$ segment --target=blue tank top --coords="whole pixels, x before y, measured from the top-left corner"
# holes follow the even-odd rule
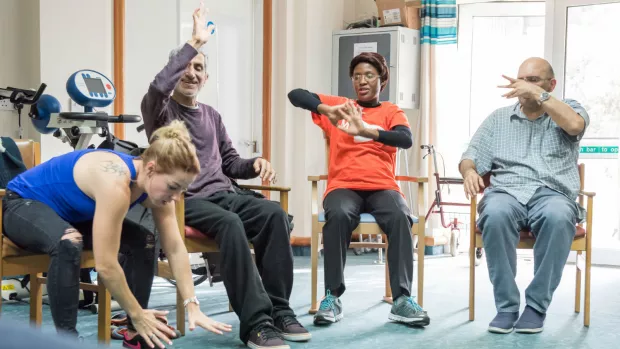
[[[94,219],[95,207],[95,201],[85,194],[78,186],[73,175],[74,164],[84,155],[94,151],[104,151],[116,154],[127,164],[131,173],[131,179],[136,180],[136,170],[132,161],[135,157],[108,149],[85,149],[75,151],[55,157],[17,176],[8,183],[7,190],[11,190],[26,199],[36,200],[45,203],[50,207],[62,218],[70,223],[77,223]],[[148,197],[145,192],[141,197],[131,204],[130,208],[137,204],[142,202]]]

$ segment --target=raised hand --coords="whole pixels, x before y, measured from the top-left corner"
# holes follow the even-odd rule
[[[201,44],[204,44],[208,41],[215,26],[212,24],[207,27],[207,21],[206,16],[208,12],[204,5],[204,1],[201,1],[199,7],[193,13],[193,27],[192,38],[197,41]]]
[[[501,76],[510,82],[510,83],[506,85],[499,85],[498,88],[508,88],[513,89],[501,96],[507,98],[523,97],[530,99],[538,99],[540,95],[544,90],[539,86],[524,80],[515,79],[504,75]]]

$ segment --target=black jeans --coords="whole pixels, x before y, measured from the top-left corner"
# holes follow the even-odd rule
[[[83,249],[92,249],[92,221],[73,224],[65,221],[51,208],[42,202],[22,198],[14,192],[7,191],[3,204],[3,222],[4,234],[15,244],[24,249],[36,253],[44,253],[50,255],[50,262],[47,278],[47,286],[52,316],[57,330],[77,336],[76,324],[79,301],[79,281],[81,254]],[[148,306],[154,274],[155,240],[153,233],[133,222],[125,220],[122,227],[121,246],[120,252],[127,256],[133,273],[127,276],[134,295],[144,309]],[[68,229],[74,228],[82,235],[82,242],[74,242],[68,239],[61,239]],[[133,329],[130,318],[129,327]]]
[[[214,237],[221,250],[220,271],[233,309],[240,319],[240,338],[245,344],[253,327],[263,322],[272,322],[277,317],[295,314],[288,305],[293,283],[293,258],[290,243],[288,216],[277,203],[264,199],[228,192],[221,192],[207,198],[191,198],[186,201],[186,224],[206,234]],[[256,265],[252,260],[248,240],[253,244],[256,258]]]
[[[387,259],[388,263],[390,284],[394,301],[401,295],[411,296],[413,269],[413,240],[411,230],[413,222],[409,209],[404,199],[398,192],[391,190],[367,191],[360,191],[345,189],[338,189],[329,193],[325,198],[323,203],[326,222],[323,228],[325,284],[325,289],[330,291],[333,295],[338,296],[342,295],[346,289],[344,281],[344,270],[347,250],[350,244],[353,230],[359,225],[361,213],[368,213],[372,214],[380,228],[388,237]]]

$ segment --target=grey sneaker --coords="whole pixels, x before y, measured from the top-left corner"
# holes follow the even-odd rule
[[[397,298],[392,307],[389,315],[389,319],[395,321],[411,325],[420,326],[426,326],[430,324],[430,319],[425,310],[414,301],[413,297],[401,296]]]
[[[281,337],[279,331],[276,327],[269,323],[265,323],[257,325],[251,332],[250,336],[247,343],[246,342],[247,347],[254,349],[290,349],[290,346],[286,344]]]
[[[321,302],[318,312],[314,315],[314,325],[328,325],[340,321],[343,317],[343,311],[342,304],[338,297],[333,296],[328,289],[326,296]]]

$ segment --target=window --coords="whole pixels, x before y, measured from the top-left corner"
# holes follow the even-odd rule
[[[545,25],[545,3],[526,3],[513,2],[509,3],[486,3],[459,5],[459,59],[461,66],[464,97],[462,101],[468,114],[468,138],[471,138],[479,126],[490,113],[498,108],[516,103],[516,99],[508,100],[500,96],[507,91],[496,87],[507,82],[501,75],[516,77],[519,66],[526,58],[534,56],[542,57],[544,53]]]
[[[620,68],[617,63],[620,59],[620,53],[614,46],[608,45],[609,39],[620,34],[620,26],[613,24],[620,14],[620,2],[605,3],[595,0],[557,0],[554,17],[552,63],[559,71],[558,95],[577,100],[586,108],[590,117],[590,125],[581,143],[583,149],[579,160],[586,165],[585,190],[597,192],[593,219],[596,238],[592,240],[594,248],[600,250],[593,253],[593,257],[598,259],[597,263],[618,264],[617,258],[606,260],[599,251],[610,250],[617,252],[620,248],[620,221],[618,217],[620,192],[619,185],[618,139],[620,133]]]

